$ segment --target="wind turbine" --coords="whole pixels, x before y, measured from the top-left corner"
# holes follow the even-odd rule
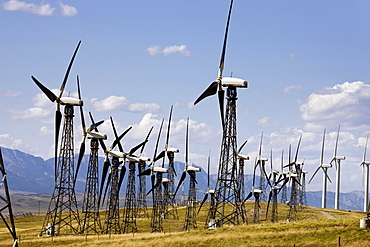
[[[5,197],[4,197],[0,195],[1,200],[2,198],[2,203],[4,202],[5,202],[5,206],[2,204],[0,211],[0,216],[3,221],[4,224],[7,228],[9,232],[12,235],[13,239],[13,247],[17,247],[18,245],[18,239],[16,231],[15,223],[9,191],[6,173],[1,150],[0,148],[0,171],[1,173],[0,190],[3,186],[4,189]],[[8,216],[10,223],[8,223],[3,212],[5,212],[6,209],[8,212]]]
[[[55,235],[66,234],[78,234],[80,231],[80,222],[75,192],[74,188],[75,184],[74,171],[74,136],[73,128],[74,106],[82,106],[83,104],[82,100],[70,97],[63,97],[64,89],[74,60],[81,43],[80,41],[75,50],[64,77],[58,96],[57,96],[34,77],[30,76],[36,84],[52,102],[56,102],[55,129],[55,141],[54,145],[55,157],[54,167],[55,173],[55,186],[41,231],[40,236],[45,232]],[[58,142],[62,116],[60,109],[60,105],[64,105],[64,120],[60,150],[59,160],[58,158]],[[61,216],[65,213],[67,213],[67,217]],[[72,225],[72,221],[78,223]],[[79,87],[78,83],[78,91],[80,91]]]
[[[62,116],[60,109],[60,105],[64,105],[79,106],[83,105],[83,103],[80,99],[76,99],[71,97],[63,97],[63,94],[66,83],[76,55],[81,43],[81,41],[80,40],[76,48],[69,64],[62,83],[60,88],[59,95],[57,96],[47,88],[33,76],[31,76],[32,79],[36,84],[45,94],[52,102],[56,102],[55,126],[55,142],[54,146],[55,154],[55,179],[57,179],[57,166],[58,146],[58,142]]]
[[[177,148],[169,147],[169,143],[171,126],[171,122],[172,116],[173,106],[171,106],[168,123],[167,128],[166,141],[164,150],[162,150],[160,154],[156,157],[155,161],[156,161],[162,158],[162,167],[164,167],[165,159],[167,155],[168,159],[168,171],[167,178],[163,178],[164,192],[163,196],[164,218],[167,219],[171,215],[173,219],[178,219],[178,213],[174,196],[175,187],[174,186],[174,177],[176,176],[176,172],[174,166],[174,158],[175,153],[179,153],[179,150]],[[171,211],[168,207],[172,207]]]
[[[366,157],[367,147],[369,135],[368,133],[366,140],[366,141],[363,160],[360,165],[361,165],[363,170],[366,165],[365,175],[364,180],[365,178],[365,186],[364,203],[364,207],[363,209],[368,215],[369,211],[369,168],[370,162],[366,162]]]
[[[326,129],[324,129],[324,130],[321,153],[320,164],[313,174],[309,182],[310,183],[320,168],[321,169],[322,169],[324,174],[323,175],[323,179],[322,198],[322,208],[326,208],[326,200],[327,184],[327,180],[331,181],[327,173],[328,168],[330,168],[333,166],[330,164],[324,164],[324,155],[325,137]]]
[[[339,124],[338,129],[336,141],[334,153],[334,155],[330,163],[332,165],[333,161],[334,162],[336,169],[336,185],[335,198],[335,202],[334,209],[339,209],[340,188],[340,179],[341,161],[344,160],[345,160],[345,156],[337,156],[338,143],[340,130],[340,126]]]
[[[156,143],[152,161],[149,168],[138,175],[139,176],[147,175],[151,177],[151,188],[147,195],[152,191],[153,205],[153,212],[151,222],[151,232],[163,232],[162,215],[163,211],[162,198],[162,188],[161,184],[162,184],[163,173],[167,173],[168,171],[166,168],[155,166],[155,160],[157,156],[157,151],[163,125],[164,119],[162,119]]]
[[[236,112],[237,88],[247,88],[247,81],[237,78],[227,77],[223,77],[223,72],[225,60],[227,39],[230,20],[233,3],[233,0],[231,0],[228,15],[226,27],[217,78],[197,99],[193,104],[196,104],[207,97],[217,93],[220,111],[221,120],[223,132],[219,165],[218,170],[218,176],[215,189],[217,193],[218,200],[214,208],[211,209],[210,215],[219,216],[219,221],[221,226],[226,222],[235,225],[239,224],[239,218],[237,214],[241,211],[241,205],[238,201],[237,188],[237,165],[236,158],[234,151],[237,145],[236,126]],[[225,215],[225,210],[226,204],[231,204],[234,209],[232,214]],[[227,87],[227,98],[226,113],[225,115],[224,108],[225,93],[223,87]]]
[[[80,108],[83,139],[81,143],[80,151],[76,171],[75,180],[74,184],[76,184],[77,177],[79,168],[85,151],[85,140],[90,138],[90,153],[87,172],[83,203],[82,208],[82,212],[84,216],[83,221],[81,228],[81,232],[87,234],[91,231],[97,234],[101,232],[101,224],[100,220],[98,200],[99,196],[99,182],[98,163],[98,159],[99,139],[106,140],[107,136],[94,130],[105,121],[101,121],[95,124],[91,124],[89,128],[86,129],[84,115],[83,110],[81,105]],[[81,100],[80,93],[79,93],[79,97]],[[79,79],[77,79],[77,80],[79,84]]]

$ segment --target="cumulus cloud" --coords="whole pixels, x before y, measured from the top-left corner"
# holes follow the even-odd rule
[[[362,122],[365,120],[369,120],[370,112],[370,86],[360,81],[355,82],[346,82],[342,84],[338,84],[333,87],[326,88],[320,92],[314,93],[310,95],[305,103],[300,106],[301,116],[303,120],[310,121],[318,121],[340,120],[356,124]]]
[[[27,3],[22,1],[16,0],[11,0],[2,4],[3,8],[4,9],[10,11],[20,11],[39,15],[46,16],[51,16],[55,10],[50,4],[44,4],[38,5],[31,3]]]
[[[285,94],[286,93],[288,93],[292,90],[297,89],[295,90],[300,89],[303,87],[300,85],[292,85],[287,87],[284,89]]]
[[[131,112],[136,112],[134,113],[141,112],[145,113],[152,112],[158,112],[160,108],[161,107],[157,104],[153,103],[137,103],[129,104],[129,100],[126,97],[122,96],[113,96],[113,95],[101,100],[100,100],[96,98],[91,99],[90,101],[92,104],[95,110],[99,112],[114,111],[119,111],[119,110]]]
[[[17,97],[21,95],[21,92],[15,92],[11,90],[1,90],[0,92],[0,96],[3,97]]]
[[[76,15],[77,15],[77,9],[75,7],[67,5],[67,4],[60,3],[61,12],[62,16],[66,16],[70,17]]]
[[[128,106],[128,110],[131,112],[157,112],[160,108],[158,104],[152,103],[135,103]]]
[[[162,50],[162,47],[158,45],[153,45],[155,46],[151,46],[146,50],[151,56],[164,55],[162,56],[167,56],[174,53],[179,53],[182,55],[186,56],[190,56],[190,51],[188,50],[186,45],[180,45],[178,46],[176,45],[164,47]]]
[[[24,111],[18,110],[20,111],[10,110],[8,111],[11,115],[13,119],[27,119],[42,118],[48,116],[50,113],[50,111],[37,107],[32,107],[34,108],[30,108]]]
[[[17,0],[9,0],[9,1],[2,4],[2,6],[4,10],[13,11],[19,11],[44,16],[52,16],[57,8],[51,6],[51,4],[45,3],[38,5],[33,3],[29,3]],[[69,16],[67,17],[73,16],[77,14],[77,9],[74,7],[66,4],[60,3],[59,8],[60,6],[60,10],[61,16]]]
[[[110,111],[120,110],[124,110],[125,108],[128,104],[128,100],[126,97],[122,96],[116,96],[112,95],[102,100],[99,100],[96,98],[91,99],[91,103],[93,104],[95,110],[99,112]]]

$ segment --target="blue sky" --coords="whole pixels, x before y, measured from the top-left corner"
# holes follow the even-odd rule
[[[78,41],[82,41],[66,87],[66,92],[76,96],[76,75],[80,76],[85,113],[91,111],[96,119],[108,119],[112,116],[121,132],[129,126],[134,127],[123,140],[126,150],[142,141],[153,124],[155,128],[144,155],[151,157],[156,136],[162,117],[167,120],[170,106],[174,106],[170,145],[180,149],[177,160],[184,161],[184,150],[186,118],[190,117],[190,162],[206,167],[207,157],[210,149],[212,156],[212,173],[216,173],[221,139],[220,121],[216,97],[209,97],[194,107],[192,103],[217,76],[229,1],[225,0],[199,1],[145,1],[141,0],[100,2],[86,1],[12,1],[1,1],[0,18],[0,109],[1,115],[0,146],[16,149],[46,158],[53,156],[53,126],[55,107],[41,92],[31,79],[31,74],[57,93],[70,59]],[[342,163],[342,192],[362,188],[361,164],[366,136],[370,131],[370,44],[369,23],[370,1],[253,1],[235,0],[231,20],[225,63],[224,76],[232,75],[249,81],[249,89],[238,89],[238,143],[249,140],[243,151],[251,157],[244,172],[251,173],[254,159],[257,155],[260,135],[264,130],[263,155],[269,158],[270,150],[273,149],[274,167],[279,168],[281,149],[288,153],[289,144],[296,146],[299,136],[303,135],[299,159],[305,162],[305,168],[311,175],[319,164],[323,129],[327,128],[324,163],[329,162],[333,156],[337,127],[341,124],[338,153],[348,158]],[[81,126],[77,110],[75,121],[76,150],[81,139]],[[308,186],[309,190],[321,190],[321,173]],[[100,129],[108,135],[108,146],[113,141],[109,120]],[[335,167],[328,172],[334,182]],[[334,183],[328,188],[334,191]]]

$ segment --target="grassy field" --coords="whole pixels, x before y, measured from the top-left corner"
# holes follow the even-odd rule
[[[370,246],[370,231],[359,228],[360,220],[366,213],[354,211],[321,209],[306,207],[302,210],[298,210],[298,220],[287,223],[285,220],[288,212],[288,206],[279,203],[279,222],[275,223],[265,219],[265,213],[264,209],[266,205],[262,203],[261,208],[261,219],[259,224],[252,224],[253,204],[247,204],[246,209],[248,213],[249,224],[234,226],[226,225],[222,228],[211,230],[204,229],[205,221],[208,208],[204,207],[197,218],[198,229],[185,232],[182,229],[184,222],[185,208],[178,208],[180,220],[163,220],[163,233],[151,233],[150,226],[150,219],[137,219],[138,232],[134,234],[98,235],[72,235],[53,237],[38,237],[45,215],[38,215],[16,218],[17,233],[20,239],[20,246],[114,246],[167,246],[261,246],[340,246]],[[4,225],[0,223],[0,246],[12,246],[12,240]],[[330,219],[323,212],[330,214],[335,219]]]

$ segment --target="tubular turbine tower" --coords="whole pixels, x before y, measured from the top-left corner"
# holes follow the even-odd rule
[[[236,113],[237,87],[246,88],[248,83],[243,79],[227,77],[222,77],[226,48],[226,44],[233,0],[231,0],[228,16],[223,46],[217,79],[204,91],[194,103],[195,104],[207,97],[218,93],[219,105],[220,109],[223,132],[220,157],[218,171],[218,176],[215,189],[217,194],[216,198],[215,207],[211,207],[207,220],[207,223],[214,222],[210,224],[221,226],[225,223],[229,223],[233,225],[239,224],[239,216],[244,214],[242,210],[241,198],[239,198],[238,187],[238,175],[236,155],[237,142],[236,129]],[[226,97],[227,101],[226,110],[226,115],[224,111],[224,92],[223,87],[227,87],[227,93]],[[225,212],[225,208],[227,204],[232,204],[232,213]]]

